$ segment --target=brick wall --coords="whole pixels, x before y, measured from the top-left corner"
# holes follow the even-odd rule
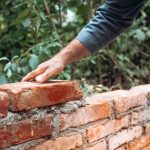
[[[0,149],[13,150],[22,150],[26,149],[31,150],[150,150],[150,85],[143,85],[131,88],[130,90],[120,90],[103,93],[98,93],[86,98],[84,97],[79,85],[76,81],[52,81],[54,82],[44,84],[27,82],[2,85],[0,85]]]

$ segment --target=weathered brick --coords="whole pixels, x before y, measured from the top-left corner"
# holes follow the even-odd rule
[[[128,127],[130,117],[128,116],[126,116],[122,118],[117,120],[111,120],[106,123],[102,125],[99,125],[95,127],[91,127],[87,129],[87,138],[90,143],[106,136],[116,132],[120,130],[122,128]]]
[[[147,99],[145,95],[146,94],[135,92],[130,92],[125,95],[123,97],[122,95],[118,97],[113,98],[114,106],[117,114],[120,113],[124,112],[132,108],[139,106],[146,105],[147,103]]]
[[[148,123],[146,123],[145,133],[146,132],[148,134],[150,134],[150,122]],[[150,115],[150,114],[149,113],[149,115]]]
[[[67,101],[81,99],[83,95],[83,94],[79,89],[79,85],[77,82],[73,81],[60,81],[58,82],[50,82],[42,84],[41,83],[29,82],[25,82],[9,84],[1,85],[0,87],[0,91],[4,91],[9,93],[10,97],[10,110],[13,111],[27,110],[33,108],[47,106],[65,102]]]
[[[5,126],[1,126],[0,129],[0,148],[4,148],[21,143],[34,139],[35,139],[46,136],[51,134],[51,126],[52,118],[49,114],[49,116],[41,117],[37,119],[28,119]]]
[[[150,145],[146,147],[140,150],[150,150]]]
[[[150,108],[148,109],[146,109],[142,111],[136,112],[132,112],[131,117],[131,124],[135,124],[143,122],[150,120]]]
[[[86,149],[87,150],[107,150],[107,145],[106,141],[102,141],[104,142],[97,143],[97,144]]]
[[[101,101],[105,100],[109,101],[113,101],[114,103],[114,107],[116,111],[117,114],[123,112],[124,112],[134,107],[135,107],[147,104],[147,99],[145,94],[140,92],[135,92],[124,90],[115,90],[117,91],[113,91],[104,93],[96,94],[90,97],[86,98],[86,100],[89,104],[93,103],[91,104],[97,103],[95,104],[100,103],[101,103]]]
[[[37,146],[30,149],[31,150],[71,150],[76,148],[82,146],[83,142],[82,136],[81,134],[77,134],[75,135],[69,136],[57,138],[54,140],[49,140]]]
[[[139,92],[145,93],[146,94],[148,99],[150,100],[150,84],[146,84],[148,85],[142,85],[136,86],[131,88],[130,91]]]
[[[95,94],[91,96],[86,98],[87,103],[91,104],[95,104],[93,103],[97,104],[102,102],[103,101],[110,101],[112,98],[120,96],[118,97],[123,96],[124,96],[128,93],[130,93],[126,90],[115,90],[117,91],[113,91],[101,93]]]
[[[144,136],[143,136],[138,139],[134,139],[134,141],[130,142],[129,145],[129,150],[140,150],[145,147],[149,145],[150,145],[150,135],[146,135]]]
[[[139,138],[142,134],[142,128],[141,126],[137,126],[126,130],[122,130],[122,131],[117,133],[117,134],[112,136],[111,138],[110,136],[108,143],[109,141],[109,150],[115,150],[115,149],[123,144],[127,143],[131,141],[135,138]]]
[[[0,92],[0,119],[2,117],[6,117],[8,112],[9,98],[7,94],[3,92]]]
[[[96,121],[100,119],[107,118],[111,113],[111,109],[109,103],[106,101],[104,101],[99,104],[94,104],[88,105],[84,107],[82,107],[75,111],[69,114],[61,114],[61,130],[64,130],[70,127],[77,127],[81,125],[86,124],[86,123]]]

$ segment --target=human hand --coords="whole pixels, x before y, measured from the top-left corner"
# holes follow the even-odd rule
[[[26,75],[22,80],[23,81],[27,81],[35,79],[36,81],[41,83],[46,81],[49,78],[58,74],[65,68],[65,64],[63,63],[63,59],[61,57],[57,56],[54,57],[49,60],[42,63],[38,66],[36,70],[34,70]]]

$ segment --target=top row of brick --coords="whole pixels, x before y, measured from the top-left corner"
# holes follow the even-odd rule
[[[17,111],[26,110],[39,107],[48,106],[56,104],[63,103],[67,101],[76,100],[81,99],[83,96],[83,94],[81,90],[80,89],[79,83],[75,81],[53,81],[45,83],[44,84],[32,82],[22,82],[14,83],[10,84],[0,85],[0,91],[4,93],[4,92],[8,94],[9,104],[9,110],[12,111]]]

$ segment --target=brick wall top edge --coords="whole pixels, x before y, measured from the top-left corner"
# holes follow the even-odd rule
[[[60,80],[51,80],[53,81],[48,81],[44,83],[30,82],[19,82],[7,84],[0,85],[0,91],[10,91],[14,93],[17,93],[23,90],[24,89],[30,89],[38,87],[48,87],[50,85],[56,85],[60,84],[61,85],[71,83],[75,83],[75,84],[79,83],[77,81],[73,81],[65,80],[66,81]]]
[[[93,95],[86,98],[87,103],[90,104],[95,104],[103,102],[105,100],[109,100],[115,97],[127,96],[128,93],[129,95],[129,91],[127,90],[114,90],[116,91],[111,91],[102,93],[98,93]]]
[[[52,81],[50,82],[44,83],[26,82],[22,82],[14,83],[10,84],[0,85],[0,91],[4,91],[8,93],[9,95],[10,101],[9,110],[14,111],[26,110],[34,108],[48,106],[66,102],[66,101],[79,100],[83,97],[83,94],[81,90],[80,91],[80,86],[78,82],[76,81]]]
[[[147,98],[150,99],[150,84],[144,84],[146,85],[141,85],[133,87],[129,90],[132,92],[141,92],[147,95]]]

